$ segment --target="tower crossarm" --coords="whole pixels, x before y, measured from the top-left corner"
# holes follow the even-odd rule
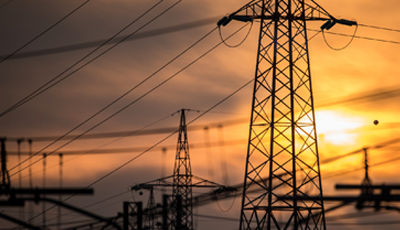
[[[170,176],[169,176],[158,179],[143,183],[137,184],[133,186],[130,187],[130,190],[135,190],[135,191],[143,189],[146,190],[150,190],[154,188],[155,187],[170,187],[174,186],[173,182],[168,180],[173,180],[173,175],[172,175]],[[206,188],[216,188],[220,190],[224,190],[232,191],[237,189],[235,187],[231,187],[207,180],[200,177],[199,176],[191,175],[192,179],[192,185],[189,186],[191,187]]]
[[[173,182],[168,180],[172,180],[173,178],[172,174],[171,176],[169,176],[161,178],[143,183],[137,184],[133,186],[130,187],[131,190],[136,190],[145,189],[147,190],[152,189],[155,187],[168,187],[173,186]]]
[[[197,176],[193,175],[193,186],[196,187],[200,187],[217,188],[231,188],[224,185],[219,184],[215,182],[210,181]]]
[[[225,17],[218,22],[218,25],[226,25],[232,20],[245,21],[243,22],[258,20],[260,19],[276,21],[283,20],[322,21],[337,21],[337,19],[330,14],[323,8],[319,4],[312,0],[307,3],[303,5],[304,9],[292,11],[276,11],[275,4],[271,3],[265,5],[265,0],[255,0],[248,3],[242,7],[238,10]]]

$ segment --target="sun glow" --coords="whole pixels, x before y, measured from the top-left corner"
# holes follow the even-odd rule
[[[316,123],[317,131],[320,139],[326,142],[336,145],[351,145],[356,144],[357,134],[351,133],[349,131],[362,127],[364,122],[360,122],[360,119],[343,115],[336,112],[330,111],[320,111],[315,113],[317,118]]]

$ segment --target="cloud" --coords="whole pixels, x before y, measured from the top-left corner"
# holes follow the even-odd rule
[[[60,135],[70,130],[150,75],[214,28],[214,23],[200,27],[147,37],[122,44],[56,86],[0,119],[1,136],[23,137]],[[105,132],[131,130],[137,129],[169,115],[182,108],[206,110],[254,77],[256,61],[259,23],[254,23],[252,31],[246,41],[236,49],[231,49],[223,45],[171,80],[92,132]],[[397,67],[398,59],[397,45],[355,38],[348,48],[340,52],[330,50],[319,35],[309,43],[313,87],[316,103],[360,94],[399,84]],[[23,50],[20,54],[61,47],[66,47],[107,39],[150,7],[156,1],[103,1],[91,2],[68,19]],[[66,52],[9,60],[0,64],[0,94],[3,99],[0,103],[0,113],[63,71],[89,52],[92,47],[82,45],[82,49]],[[14,1],[1,10],[0,18],[2,35],[0,39],[1,55],[13,52],[82,2],[24,1]],[[398,3],[394,0],[384,4],[376,1],[330,1],[324,0],[319,2],[323,7],[334,15],[368,24],[396,28],[398,24]],[[224,15],[241,7],[246,1],[207,1],[185,1],[140,32],[148,35],[155,31],[162,31],[173,26]],[[214,33],[187,53],[102,114],[78,130],[75,134],[86,130],[129,103],[137,99],[191,62],[221,41],[218,33]],[[97,200],[119,191],[126,185],[158,177],[160,164],[159,153],[141,159],[97,187],[101,196],[92,198]],[[65,181],[86,184],[113,169],[128,158],[113,155],[108,157],[86,157],[66,163]],[[215,110],[221,113],[209,113],[194,124],[203,124],[245,117],[249,119],[253,86],[248,86]],[[332,108],[335,112],[366,120],[396,121],[399,108],[394,105],[395,100],[386,99],[374,103],[357,104],[346,107]],[[356,134],[356,145],[337,146],[321,141],[321,155],[327,156],[356,149],[376,141],[375,131]],[[226,148],[229,170],[233,178],[242,181],[244,172],[246,148],[245,144]],[[148,146],[160,140],[161,136],[130,138],[113,144],[110,148]],[[193,149],[193,166],[199,174],[207,175],[207,162],[204,149]],[[398,39],[398,34],[369,28],[359,27],[359,36],[375,37],[392,40]],[[225,140],[246,139],[248,135],[248,125],[223,129]],[[104,140],[78,141],[64,149],[69,150],[96,148],[104,144]],[[133,32],[172,3],[165,0],[157,9],[139,21],[123,35]],[[348,37],[326,35],[331,45],[340,46],[348,41]],[[157,127],[179,127],[178,115],[157,124]],[[203,130],[190,133],[190,143],[205,142]],[[396,129],[379,132],[379,138],[383,140],[396,135]],[[168,149],[168,168],[172,169],[174,149]],[[353,28],[335,27],[336,32],[351,33]],[[230,45],[242,40],[246,31],[237,35]],[[359,156],[349,165],[363,166]],[[217,129],[209,129],[214,140],[218,138]],[[113,191],[107,190],[113,179],[117,185]],[[309,23],[309,28],[318,29],[321,23]],[[165,144],[171,146],[176,144],[175,136]],[[343,170],[343,165],[337,164],[329,169]],[[16,143],[8,143],[9,150],[16,150]],[[46,143],[34,143],[35,151]],[[9,168],[16,164],[16,158],[10,160]],[[223,36],[229,34],[229,28],[223,28]],[[214,167],[219,168],[218,157],[215,157]],[[331,179],[324,188],[332,185],[335,181]],[[385,171],[381,171],[378,178],[384,178]],[[197,115],[190,112],[188,121]],[[213,154],[219,154],[219,149],[213,148]],[[338,121],[333,120],[323,121],[333,124]],[[55,157],[52,164],[57,164]],[[36,169],[41,170],[40,163]]]

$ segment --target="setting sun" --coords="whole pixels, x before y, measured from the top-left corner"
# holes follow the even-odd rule
[[[361,119],[356,117],[351,117],[348,115],[341,114],[333,111],[317,111],[316,114],[317,120],[316,125],[318,134],[320,139],[331,144],[338,145],[355,145],[356,143],[357,134],[351,133],[349,131],[362,127],[363,123]]]

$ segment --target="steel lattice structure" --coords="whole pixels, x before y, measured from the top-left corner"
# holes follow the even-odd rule
[[[185,109],[181,109],[181,115],[180,124],[178,137],[177,150],[175,160],[174,170],[173,177],[173,197],[180,197],[181,202],[174,201],[175,205],[181,207],[176,207],[177,211],[173,213],[171,224],[172,229],[177,230],[192,230],[193,228],[192,185],[192,176],[190,160],[188,137],[187,136],[187,130],[185,113]]]
[[[162,229],[179,230],[193,230],[193,209],[192,188],[211,188],[215,189],[213,194],[227,193],[236,191],[236,188],[225,186],[202,178],[192,174],[190,159],[188,137],[185,112],[190,111],[190,109],[183,109],[179,111],[181,114],[178,136],[177,151],[175,157],[174,168],[173,175],[165,177],[144,183],[138,184],[131,187],[131,190],[136,190],[145,189],[150,191],[149,203],[148,208],[144,213],[148,217],[145,221],[151,229],[158,229],[162,226],[157,226],[157,214],[157,208],[154,204],[154,198],[152,194],[153,188],[158,187],[172,187],[172,195],[168,195],[169,198],[164,203],[170,203],[170,207],[163,211],[163,224]]]
[[[249,21],[260,21],[260,29],[252,107],[250,128],[240,223],[240,229],[326,229],[324,211],[320,172],[313,96],[312,90],[306,26],[306,20],[328,20],[335,19],[313,1],[295,0],[258,0],[249,3],[234,13],[219,22],[219,24],[226,25],[230,20]],[[255,193],[246,192],[251,188],[258,187],[260,192]],[[295,197],[291,200],[285,199],[285,197]]]

